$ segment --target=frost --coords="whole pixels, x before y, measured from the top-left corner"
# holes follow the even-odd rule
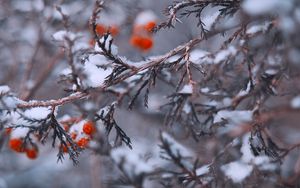
[[[225,165],[221,166],[221,169],[227,177],[228,177],[235,183],[239,183],[243,181],[244,179],[250,175],[253,169],[253,166],[243,163],[239,161],[234,161],[236,162],[232,162]]]
[[[251,15],[260,15],[274,12],[274,10],[277,10],[276,13],[285,12],[287,12],[292,8],[293,2],[292,0],[250,0],[245,0],[242,5],[243,10],[247,13]]]
[[[225,49],[218,52],[215,57],[214,62],[215,63],[217,64],[221,62],[226,60],[227,59],[231,56],[234,56],[237,52],[236,48],[232,46],[231,46],[227,49]]]
[[[290,106],[291,104],[291,107],[296,109],[300,108],[300,96],[298,96],[294,97],[291,101]]]
[[[244,122],[248,122],[252,120],[253,111],[241,111],[243,110],[237,111],[239,110],[234,111],[220,110],[222,111],[217,111],[219,112],[215,115],[213,123],[221,122],[223,118],[224,119],[228,120],[229,122],[233,124],[238,125]]]
[[[187,84],[183,86],[183,88],[177,93],[186,94],[192,94],[193,92],[193,85],[191,84]]]
[[[67,38],[72,41],[76,38],[76,35],[74,33],[63,30],[59,30],[61,31],[58,31],[51,36],[57,41],[63,41],[67,39]]]

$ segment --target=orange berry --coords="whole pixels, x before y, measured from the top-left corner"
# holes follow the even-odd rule
[[[130,40],[130,42],[134,47],[138,48],[143,51],[146,51],[153,47],[153,41],[151,37],[146,37],[133,35]]]
[[[74,131],[72,134],[71,132],[71,137],[74,141],[76,139],[77,135]]]
[[[12,132],[12,128],[6,128],[5,130],[5,134],[8,135]]]
[[[152,48],[153,44],[153,42],[152,38],[148,37],[143,37],[145,38],[142,38],[141,46],[140,46],[142,50],[145,50],[146,51]]]
[[[89,141],[87,138],[82,138],[77,141],[77,145],[82,148],[85,148],[87,145]]]
[[[38,150],[34,148],[30,148],[32,149],[26,149],[26,156],[30,159],[36,159],[38,155]]]
[[[110,32],[112,36],[116,36],[119,32],[119,28],[116,26],[111,26],[109,30],[109,32]]]
[[[63,127],[65,131],[69,131],[69,127],[70,128],[68,124],[67,123],[63,123],[62,126]]]
[[[83,126],[83,132],[88,135],[92,135],[96,131],[94,123],[90,121],[87,121]]]
[[[62,145],[60,146],[63,152],[66,153],[68,152],[68,147],[64,145]],[[68,143],[68,145],[69,145],[69,144]]]
[[[11,139],[9,142],[9,147],[13,150],[17,152],[24,152],[23,143],[22,139],[18,138],[13,138],[15,139]]]
[[[153,21],[151,21],[147,23],[144,27],[146,31],[151,32],[154,28],[156,25],[157,24]]]
[[[97,24],[96,27],[96,33],[101,36],[105,34],[107,30],[105,26],[101,24]]]
[[[130,39],[130,41],[131,45],[136,47],[140,46],[141,42],[141,37],[139,36],[133,35]]]

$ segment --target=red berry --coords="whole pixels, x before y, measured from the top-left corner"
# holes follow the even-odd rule
[[[96,130],[95,127],[94,123],[90,121],[87,121],[83,126],[83,132],[88,135],[90,135],[94,134]]]
[[[38,150],[34,148],[30,148],[32,149],[26,149],[26,154],[29,159],[36,159],[38,156]]]
[[[11,139],[9,142],[9,147],[13,150],[17,152],[24,152],[23,143],[22,139],[18,138],[13,138],[15,139]]]
[[[88,144],[89,140],[86,138],[82,138],[77,141],[77,145],[81,148],[85,148]]]

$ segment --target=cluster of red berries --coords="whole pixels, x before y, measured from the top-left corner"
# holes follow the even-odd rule
[[[35,146],[24,143],[24,139],[22,138],[10,138],[9,142],[8,143],[9,147],[14,151],[20,153],[25,153],[28,158],[31,159],[36,159],[38,156],[38,148]],[[8,135],[12,132],[12,128],[6,128],[6,134]]]
[[[150,50],[153,46],[153,34],[152,32],[156,25],[156,20],[155,16],[152,12],[148,11],[144,11],[137,15],[136,21],[134,24],[132,32],[130,39],[130,44],[134,47],[142,51],[142,52],[146,52]],[[100,25],[100,23],[96,25],[96,33],[100,36],[102,36],[108,32],[113,36],[114,36],[118,35],[120,30],[118,25],[106,25],[101,23]],[[91,39],[93,40],[90,40],[90,45],[93,46],[95,45],[95,40]]]
[[[78,146],[79,147],[83,149],[87,147],[90,141],[91,141],[96,130],[95,124],[91,121],[81,121],[77,122],[69,124],[64,123],[64,127],[65,131],[69,132],[69,134],[73,140]],[[69,144],[68,146],[62,145],[62,149],[64,152],[68,152],[68,150]]]
[[[70,135],[73,140],[78,146],[79,147],[83,149],[86,148],[93,137],[93,135],[96,131],[96,129],[95,124],[91,121],[77,120],[76,122],[72,122],[72,124],[66,122],[62,123],[63,127]],[[29,144],[24,142],[24,137],[20,136],[21,137],[14,137],[10,136],[8,143],[9,148],[14,151],[18,153],[25,153],[28,158],[31,159],[36,159],[38,156],[39,150],[38,152],[38,147],[34,144]],[[11,132],[14,131],[12,128],[6,128],[6,134],[11,136]],[[60,147],[62,148],[63,152],[68,152],[68,148],[69,146],[70,145],[66,146],[61,145]],[[19,128],[17,129],[21,129],[23,128]]]
[[[153,42],[152,31],[156,25],[155,21],[149,21],[149,22],[143,25],[138,25],[134,26],[133,32],[130,41],[131,45],[145,52],[149,50],[153,47]]]

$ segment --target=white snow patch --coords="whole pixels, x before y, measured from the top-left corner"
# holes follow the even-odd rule
[[[291,104],[291,107],[296,109],[300,108],[300,95],[295,97],[291,100],[290,106]]]
[[[85,63],[83,70],[83,71],[87,77],[86,81],[85,79],[84,82],[85,84],[90,87],[98,87],[103,85],[106,77],[111,74],[112,70],[111,68],[104,69],[100,68],[99,69],[96,65],[88,63]]]
[[[192,94],[193,92],[193,85],[191,84],[187,84],[183,86],[183,88],[177,93],[186,94]]]
[[[105,50],[109,51],[110,50],[111,50],[111,54],[116,55],[118,54],[118,47],[113,44],[110,45],[110,42],[114,39],[111,36],[110,34],[106,39],[104,35],[100,40],[100,43],[104,44],[103,43],[105,42],[104,46]],[[98,46],[98,43],[96,43],[94,48],[96,52],[100,52],[104,51]],[[110,48],[112,49],[109,49]]]
[[[232,162],[225,165],[221,166],[221,169],[225,175],[231,179],[234,183],[239,183],[243,181],[244,179],[250,175],[253,169],[253,166],[251,165],[246,164],[239,161],[234,161],[236,162]]]
[[[135,24],[138,25],[145,25],[150,22],[154,22],[158,19],[157,18],[153,11],[149,10],[145,10],[147,11],[144,11],[138,14],[135,20]]]
[[[50,109],[46,107],[37,107],[29,109],[24,112],[24,116],[28,118],[33,119],[39,120],[44,119],[51,113],[51,109]]]
[[[209,173],[210,169],[210,165],[203,165],[203,166],[197,169],[196,170],[196,175],[199,176]]]
[[[149,173],[153,171],[155,169],[154,168],[140,157],[139,154],[124,147],[118,147],[120,148],[113,149],[110,154],[113,160],[119,165],[123,165],[123,167],[127,174],[131,176],[131,178],[132,178],[141,174],[145,173]]]
[[[6,93],[10,92],[10,88],[6,85],[2,85],[1,87],[0,85],[0,95],[6,94]]]
[[[217,11],[213,13],[213,14],[205,16],[206,17],[202,18],[202,22],[204,23],[204,28],[207,30],[211,30],[211,28],[213,24],[216,20],[220,13],[221,12]]]
[[[232,46],[231,46],[227,49],[225,49],[218,52],[215,56],[214,63],[218,64],[219,63],[226,60],[227,59],[231,56],[234,56],[237,52],[236,48]]]
[[[74,34],[74,33],[63,30],[59,30],[61,31],[58,31],[51,36],[57,41],[63,41],[67,38],[72,41],[76,38],[76,34]]]
[[[266,23],[258,25],[254,25],[247,29],[246,34],[250,35],[255,34],[259,32],[263,32],[263,33],[267,31],[267,30],[270,25],[269,21],[268,23],[267,21]]]
[[[212,63],[212,59],[208,57],[210,54],[209,52],[199,49],[195,49],[197,50],[193,50],[190,54],[190,61],[196,64],[200,64],[205,63],[210,64]]]
[[[252,120],[252,118],[253,112],[251,111],[235,110],[237,111],[220,110],[222,111],[217,111],[219,112],[215,115],[213,123],[221,122],[223,120],[221,119],[226,119],[231,123],[237,125],[238,125],[244,122],[248,122]]]
[[[183,157],[193,157],[194,155],[194,153],[189,149],[185,146],[184,146],[179,143],[173,138],[168,134],[165,132],[162,133],[162,138],[165,142],[169,143],[171,151],[175,156],[177,156],[179,155]],[[167,157],[166,155],[165,157]]]

